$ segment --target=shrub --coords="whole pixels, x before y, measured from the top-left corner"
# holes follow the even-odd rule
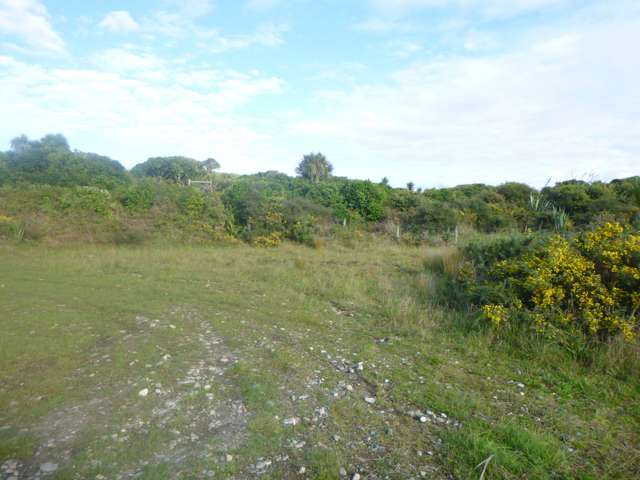
[[[138,182],[117,193],[120,202],[128,211],[137,213],[147,211],[153,206],[155,195],[150,183],[146,182]]]
[[[114,208],[114,203],[111,195],[109,191],[95,187],[77,187],[64,193],[61,199],[61,205],[64,211],[73,211],[79,213],[94,213],[103,217],[107,217],[112,215]]]
[[[501,303],[486,303],[483,307],[484,316],[496,325],[504,324],[519,311],[525,311],[536,329],[557,338],[562,331],[579,331],[594,339],[605,339],[619,333],[629,340],[633,338],[638,324],[638,312],[640,302],[640,236],[616,223],[607,223],[572,240],[555,234],[543,244],[531,245],[521,253],[502,259],[494,255],[486,266],[487,276],[485,283],[503,285],[508,293]]]
[[[367,181],[352,181],[344,183],[341,189],[341,193],[344,199],[344,204],[347,209],[355,212],[368,221],[377,221],[383,218],[386,193],[385,188],[371,182]]]
[[[465,256],[479,268],[484,269],[496,262],[513,258],[522,254],[534,239],[534,236],[529,234],[514,233],[510,234],[501,234],[489,236],[485,235],[472,240],[465,246],[464,251]]]
[[[280,232],[272,232],[267,235],[259,235],[254,238],[253,243],[255,246],[264,247],[273,247],[278,246],[281,242],[281,236]]]
[[[13,235],[14,229],[17,222],[15,218],[5,215],[0,214],[0,237],[7,238]]]

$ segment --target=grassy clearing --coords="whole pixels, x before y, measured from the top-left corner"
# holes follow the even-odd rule
[[[17,459],[26,473],[37,471],[38,465],[69,449],[53,476],[61,478],[106,476],[126,472],[146,478],[204,477],[339,478],[340,468],[372,478],[480,478],[479,463],[493,455],[484,478],[632,478],[640,469],[640,382],[633,366],[613,371],[605,366],[631,353],[607,351],[612,358],[589,368],[554,346],[544,344],[517,349],[480,328],[469,328],[468,314],[446,310],[438,301],[441,274],[456,271],[456,251],[407,247],[388,243],[370,243],[353,248],[334,244],[317,250],[287,244],[277,249],[257,249],[244,246],[49,249],[11,246],[0,250],[0,464]],[[71,426],[67,411],[84,410],[98,400],[102,414],[83,418],[68,444],[59,439]],[[198,384],[180,384],[202,359],[216,372]],[[180,399],[175,411],[165,418],[157,413],[171,399]],[[219,412],[204,424],[200,420],[211,408]],[[425,423],[412,416],[411,409],[425,413]],[[43,426],[58,418],[66,421],[47,429]],[[147,398],[137,395],[141,388],[150,388]],[[58,440],[53,448],[42,448],[50,439]],[[206,345],[213,336],[221,342]]]

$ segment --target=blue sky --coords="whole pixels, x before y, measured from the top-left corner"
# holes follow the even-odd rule
[[[129,167],[151,156],[179,154],[201,159],[213,156],[221,162],[223,171],[242,173],[277,170],[292,174],[303,153],[321,151],[332,161],[337,175],[378,180],[386,175],[394,185],[440,186],[479,182],[495,184],[513,180],[539,185],[572,177],[605,180],[640,173],[640,2],[633,0],[216,0],[108,1],[0,0],[0,143],[8,148],[9,139],[21,133],[35,138],[54,131],[65,134],[74,148],[109,155]]]

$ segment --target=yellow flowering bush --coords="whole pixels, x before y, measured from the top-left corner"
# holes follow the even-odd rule
[[[16,224],[16,220],[12,217],[0,214],[0,237],[7,236],[11,235]]]
[[[513,258],[495,262],[487,268],[489,282],[503,282],[513,296],[528,312],[537,330],[552,334],[559,329],[579,329],[593,337],[604,338],[621,332],[627,340],[633,339],[639,322],[640,292],[640,236],[619,224],[610,222],[572,240],[556,234],[544,244]],[[502,325],[508,320],[510,310],[519,309],[513,299],[507,304],[488,303],[482,307],[483,315],[495,325]]]
[[[271,232],[270,234],[257,236],[253,241],[253,245],[261,247],[274,247],[279,245],[282,241],[280,232]]]
[[[499,326],[505,322],[508,318],[509,310],[502,305],[494,304],[483,305],[482,309],[484,316],[489,320],[496,326]]]

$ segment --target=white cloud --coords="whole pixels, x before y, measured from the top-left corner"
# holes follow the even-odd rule
[[[358,23],[354,26],[356,30],[373,33],[383,33],[399,31],[406,31],[411,30],[411,26],[404,22],[394,20],[375,18],[371,18]]]
[[[395,40],[389,44],[392,51],[393,55],[399,58],[408,58],[424,50],[424,46],[416,42],[405,40]]]
[[[243,49],[258,45],[259,46],[275,47],[284,43],[283,35],[289,30],[288,25],[281,23],[264,23],[251,33],[227,35],[216,28],[203,26],[199,20],[213,9],[212,2],[204,0],[191,0],[172,9],[158,11],[143,20],[141,30],[150,38],[161,36],[165,41],[169,38],[174,40],[195,39],[197,47],[214,53]]]
[[[395,13],[422,8],[452,8],[478,11],[489,17],[497,17],[515,15],[559,5],[570,3],[573,0],[370,0],[372,6],[376,9],[390,13]]]
[[[219,53],[231,50],[236,50],[248,48],[256,45],[261,46],[274,47],[284,43],[283,35],[288,29],[287,25],[264,24],[251,34],[225,36],[213,29],[197,29],[196,34],[201,40],[199,46],[212,52]]]
[[[355,158],[346,174],[357,176],[359,171],[389,171],[389,160],[397,166],[395,179],[398,184],[408,180],[431,185],[478,181],[497,182],[514,179],[542,185],[550,175],[557,179],[593,172],[604,178],[637,174],[640,151],[640,57],[635,55],[634,46],[640,43],[640,19],[617,20],[581,26],[579,30],[536,32],[530,45],[505,54],[470,58],[452,57],[413,64],[382,81],[358,86],[349,91],[325,92],[317,98],[326,109],[294,128],[308,135],[322,137],[341,157],[332,157],[336,165]]]
[[[304,66],[305,70],[314,72],[308,77],[312,80],[319,80],[325,82],[341,82],[354,83],[356,78],[364,74],[369,68],[364,64],[356,62],[343,62],[341,63],[332,65],[314,64],[309,64]]]
[[[121,10],[119,11],[113,11],[109,13],[103,18],[99,24],[100,27],[116,32],[120,32],[135,31],[140,29],[139,25],[132,17],[128,11]]]
[[[0,0],[0,33],[16,37],[25,43],[36,53],[61,53],[65,51],[65,43],[58,33],[52,27],[46,7],[40,2],[36,0]]]
[[[277,7],[283,4],[285,0],[247,0],[246,5],[249,9],[257,11],[263,11],[272,9]]]
[[[164,67],[164,61],[152,53],[132,48],[111,48],[99,52],[94,55],[92,59],[94,64],[99,68],[104,70],[116,72],[130,72],[158,70]]]
[[[0,118],[0,130],[4,144],[13,136],[24,133],[35,138],[52,130],[64,132],[76,148],[94,150],[120,160],[130,166],[153,155],[182,154],[198,158],[216,155],[231,171],[250,171],[256,168],[256,158],[285,158],[266,133],[257,129],[236,111],[258,97],[281,93],[284,84],[279,78],[232,71],[193,71],[186,69],[176,73],[166,68],[164,81],[142,75],[97,69],[48,68],[22,62],[7,56],[0,56],[0,89],[3,93],[3,114]],[[156,61],[130,59],[134,68],[157,68]],[[126,51],[108,51],[107,57],[134,54]],[[199,77],[200,85],[189,83]]]

